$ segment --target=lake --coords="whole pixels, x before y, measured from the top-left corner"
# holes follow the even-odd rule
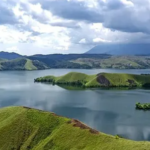
[[[150,69],[132,70],[103,69],[93,69],[89,70],[81,69],[49,69],[51,70],[35,71],[6,71],[0,72],[0,107],[12,106],[16,106],[21,105],[40,109],[54,112],[60,115],[68,117],[77,119],[98,130],[110,134],[115,135],[117,134],[129,139],[138,140],[150,140],[150,111],[143,111],[135,110],[135,102],[150,102],[150,90],[139,89],[127,90],[119,90],[115,89],[111,90],[97,89],[75,90],[68,90],[64,88],[57,86],[47,85],[49,84],[34,83],[34,79],[41,76],[50,75],[57,75],[55,76],[63,75],[67,73],[72,71],[81,72],[89,74],[94,74],[102,72],[121,72],[138,74],[145,73],[150,73]]]

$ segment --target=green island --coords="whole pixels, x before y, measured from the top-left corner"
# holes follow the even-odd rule
[[[137,104],[136,102],[136,109],[143,110],[150,110],[150,103],[144,103],[142,104],[138,102]]]
[[[150,75],[143,74],[141,75],[128,74],[110,73],[101,73],[93,75],[89,75],[81,73],[75,72],[71,72],[67,74],[62,76],[57,77],[53,76],[47,76],[38,78],[33,81],[38,82],[47,82],[53,84],[61,85],[65,85],[78,86],[88,88],[93,87],[150,87]]]
[[[55,114],[50,112],[46,112],[41,110],[29,108],[27,107],[18,106],[14,107],[8,107],[0,109],[0,150],[58,150],[104,150],[149,150],[150,142],[139,142],[125,139],[118,136],[118,135],[114,136],[105,134],[97,131],[89,127],[78,120],[66,118]]]

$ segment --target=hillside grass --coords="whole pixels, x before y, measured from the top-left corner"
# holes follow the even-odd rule
[[[129,74],[125,74],[121,73],[123,74],[117,73],[101,73],[111,82],[112,86],[121,86],[126,85],[124,86],[129,86],[129,82],[128,84],[127,80],[133,80],[135,82],[136,86],[141,87],[145,84],[148,83],[150,83],[150,75],[141,75]]]
[[[109,68],[126,69],[133,69],[150,68],[150,58],[145,56],[111,56],[111,57],[103,59],[104,58],[80,58],[72,60],[69,61],[75,63],[80,64],[86,64],[93,68]]]
[[[34,80],[37,82],[49,82],[55,84],[73,85],[77,85],[87,87],[105,87],[103,86],[112,87],[150,87],[150,75],[137,75],[131,74],[107,73],[102,73],[95,75],[88,75],[81,73],[75,72],[71,72],[67,74],[62,76],[57,77],[53,76],[51,76],[41,77]],[[106,85],[105,82],[107,81],[102,81],[105,79],[101,79],[100,82],[98,79],[102,78],[102,75],[109,83],[109,85]]]
[[[69,82],[80,81],[87,82],[91,80],[97,76],[95,75],[87,75],[83,73],[73,72],[71,72],[67,74],[59,77],[54,78],[57,79],[54,81],[59,82],[64,82],[68,81]]]
[[[34,80],[37,82],[50,82],[56,84],[67,84],[80,83],[80,87],[81,85],[84,86],[91,86],[95,85],[99,86],[99,83],[96,81],[97,75],[87,75],[83,73],[73,72],[71,72],[67,74],[62,76],[57,77],[53,76],[49,76],[41,77]]]
[[[142,68],[142,66],[137,63],[134,59],[130,59],[130,57],[120,56],[122,57],[110,57],[112,58],[102,60],[101,64],[102,68],[106,68],[110,66],[112,66],[112,68],[118,68],[123,69],[127,67],[125,66],[132,66],[134,68]]]
[[[37,70],[37,67],[33,65],[32,60],[26,59],[27,60],[25,65],[25,69],[28,70]]]
[[[9,107],[0,109],[0,150],[58,150],[81,150],[79,149],[86,150],[149,150],[150,142],[138,142],[120,138],[117,136],[113,136],[102,133],[101,132],[91,133],[89,129],[80,128],[75,126],[74,123],[71,123],[71,119],[59,116],[52,113],[39,110],[22,107]],[[87,126],[85,125],[81,123],[82,126]]]
[[[35,70],[48,69],[48,66],[47,66],[43,63],[39,61],[35,60],[31,60],[26,58],[16,58],[18,59],[8,60],[1,60],[0,63],[0,69],[1,71],[6,70],[28,70],[32,71],[30,70]]]

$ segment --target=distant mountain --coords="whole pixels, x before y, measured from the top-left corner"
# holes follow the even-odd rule
[[[0,58],[3,59],[9,59],[9,60],[18,58],[23,57],[23,56],[13,52],[12,53],[1,51],[0,54]]]
[[[88,54],[104,54],[119,55],[150,55],[150,44],[130,44],[132,43],[128,44],[112,44],[108,43],[110,44],[103,44],[96,46],[87,52],[85,53]]]
[[[111,55],[101,54],[97,55],[93,54],[57,54],[43,55],[37,54],[39,55],[28,56],[27,58],[31,59],[32,60],[39,60],[39,61],[44,63],[51,68],[82,68],[87,69],[92,68],[89,65],[76,63],[72,62],[74,60],[81,58],[87,58],[100,59],[109,58],[110,56]]]
[[[39,70],[48,69],[49,67],[45,64],[44,63],[37,60],[32,60],[24,58],[17,58],[19,59],[7,60],[0,60],[0,71],[7,70]]]

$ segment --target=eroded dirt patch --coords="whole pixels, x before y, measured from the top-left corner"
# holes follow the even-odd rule
[[[59,117],[64,117],[59,115],[58,115],[53,112],[49,112],[54,116]]]
[[[74,124],[73,125],[74,127],[78,127],[82,129],[87,129],[93,134],[99,134],[99,132],[97,130],[93,129],[82,123],[78,120],[74,119],[70,120],[68,123]]]
[[[128,82],[130,86],[135,86],[136,84],[134,80],[130,79],[128,79],[127,82]]]
[[[33,109],[31,108],[26,106],[22,106],[23,108],[28,109]]]
[[[106,86],[110,86],[110,82],[107,78],[106,79],[104,75],[100,74],[97,75],[97,80],[101,85]]]
[[[128,79],[127,82],[131,83],[129,84],[134,84],[135,83],[134,80]]]

